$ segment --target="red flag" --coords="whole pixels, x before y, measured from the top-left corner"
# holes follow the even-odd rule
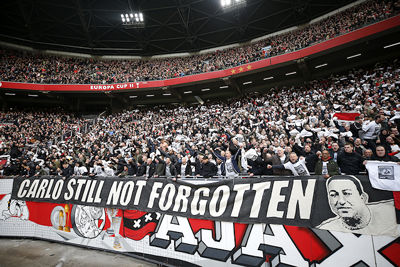
[[[343,112],[339,113],[335,113],[333,116],[333,117],[337,117],[338,121],[343,121],[348,122],[355,121],[355,118],[358,116],[360,116],[360,113],[356,112]]]
[[[151,213],[134,210],[125,210],[123,213],[123,223],[121,224],[122,230],[122,236],[135,240],[141,240],[147,235],[151,234],[155,229],[158,223],[159,217],[158,213]]]

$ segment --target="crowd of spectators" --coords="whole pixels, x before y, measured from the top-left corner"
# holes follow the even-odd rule
[[[400,61],[396,60],[360,69],[353,69],[347,73],[334,75],[328,78],[309,82],[305,85],[270,89],[267,93],[200,105],[191,106],[144,108],[126,111],[93,120],[87,120],[59,111],[36,112],[18,111],[7,111],[0,114],[0,175],[5,176],[31,177],[45,175],[57,175],[67,178],[75,175],[104,176],[133,176],[182,178],[191,176],[212,177],[231,177],[262,175],[308,175],[313,173],[327,177],[340,173],[355,174],[365,171],[364,162],[371,159],[398,162],[400,158]],[[337,119],[337,113],[356,114],[355,120],[344,122]]]
[[[400,0],[369,0],[319,21],[299,28],[293,31],[278,35],[244,46],[221,50],[206,54],[172,58],[137,60],[103,60],[60,57],[7,50],[0,50],[0,80],[5,81],[54,84],[106,84],[124,82],[131,82],[166,79],[182,76],[214,71],[233,67],[273,56],[298,50],[319,42],[347,33],[353,30],[398,14],[400,9]]]

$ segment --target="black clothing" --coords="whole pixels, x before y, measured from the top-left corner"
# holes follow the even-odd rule
[[[138,166],[138,171],[137,176],[146,176],[147,167],[149,167],[149,172],[147,178],[149,178],[153,176],[155,172],[156,168],[156,164],[153,162],[149,165],[146,163],[145,163],[139,167]]]
[[[363,160],[362,156],[354,152],[350,153],[343,152],[338,155],[338,157],[337,162],[340,169],[343,174],[352,175],[358,175],[363,168]]]
[[[63,168],[61,174],[64,177],[68,178],[73,175],[74,171],[73,167],[70,165],[69,164],[67,168]]]
[[[188,161],[186,165],[185,172],[185,176],[191,176],[192,174],[192,170],[190,162]],[[178,163],[175,165],[176,169],[178,175],[181,175],[181,169],[182,163]]]
[[[215,164],[211,163],[212,162],[208,162],[206,163],[202,163],[200,169],[200,175],[206,178],[208,178],[216,175],[218,170]]]
[[[350,125],[350,130],[352,133],[354,139],[359,138],[359,131],[362,130],[362,125],[359,123],[356,122]]]
[[[262,159],[259,155],[255,161],[248,159],[248,165],[252,167],[250,168],[249,168],[248,172],[253,174],[254,175],[270,175],[272,174],[271,170],[273,169],[267,169],[267,162],[262,160]]]
[[[376,155],[372,156],[371,160],[383,161],[387,162],[391,161],[392,162],[399,162],[399,159],[396,157],[389,155],[386,154],[384,157],[379,157]]]
[[[131,176],[137,174],[137,170],[138,168],[135,162],[128,162],[128,175]]]
[[[289,161],[289,157],[287,154],[284,162],[281,162],[281,160],[279,156],[277,155],[273,155],[269,161],[267,161],[268,164],[273,165],[279,165],[287,163]],[[274,175],[282,175],[289,176],[293,175],[291,171],[290,170],[282,169],[272,169]]]
[[[318,162],[318,157],[315,153],[311,152],[305,152],[304,155],[306,163],[306,166],[309,172],[314,172],[315,170],[316,163]]]

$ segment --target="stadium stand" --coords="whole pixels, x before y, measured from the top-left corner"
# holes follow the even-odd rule
[[[0,73],[0,236],[40,239],[63,243],[56,266],[61,266],[76,258],[96,263],[86,251],[78,257],[66,244],[118,253],[165,266],[400,266],[399,250],[400,196],[400,39],[400,0],[286,1],[243,0],[227,1],[137,1],[77,1],[72,6],[48,1],[19,1],[0,4],[9,10],[2,21],[15,17],[0,25]],[[17,247],[6,263],[17,267],[25,258],[37,265],[38,259],[57,258],[49,249]],[[212,25],[203,33],[191,31],[199,20]],[[55,23],[42,31],[40,26],[49,22],[50,18]],[[209,36],[210,43],[199,38],[202,34]],[[267,29],[269,22],[277,20],[278,24]],[[211,10],[218,7],[214,16],[203,10]],[[59,13],[67,15],[58,22]],[[82,29],[74,29],[78,20]]]
[[[0,152],[3,162],[0,168],[2,176],[26,176],[54,175],[69,177],[74,175],[111,176],[181,177],[200,176],[236,177],[242,175],[288,174],[279,170],[279,165],[288,162],[291,152],[304,158],[307,169],[313,173],[323,151],[328,150],[343,172],[356,174],[363,170],[363,159],[377,158],[376,147],[383,146],[387,157],[396,162],[400,157],[400,136],[399,132],[400,112],[400,69],[399,60],[395,59],[362,69],[358,69],[321,80],[312,81],[303,86],[276,88],[267,94],[250,96],[190,107],[177,107],[141,108],[91,120],[82,119],[61,111],[10,111],[1,113]],[[347,143],[355,147],[354,152],[342,150]],[[354,160],[350,171],[345,165],[350,161]],[[274,166],[271,170],[268,165]]]

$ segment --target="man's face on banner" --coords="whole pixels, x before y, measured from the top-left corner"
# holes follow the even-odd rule
[[[329,203],[333,212],[343,218],[353,218],[357,217],[362,209],[366,204],[366,197],[364,193],[360,195],[359,191],[357,190],[356,186],[353,181],[349,180],[334,180],[328,184]]]

